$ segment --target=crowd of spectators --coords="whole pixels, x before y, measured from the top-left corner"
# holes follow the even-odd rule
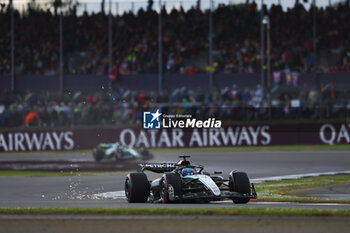
[[[198,119],[205,119],[212,117],[228,122],[245,121],[243,122],[274,120],[298,120],[308,119],[317,120],[337,118],[345,118],[350,116],[350,96],[343,92],[336,91],[334,85],[330,84],[317,88],[311,88],[306,85],[299,91],[294,93],[273,92],[270,106],[266,98],[262,98],[262,91],[259,85],[255,89],[240,88],[235,85],[223,88],[214,88],[212,94],[202,89],[192,90],[181,88],[163,92],[162,96],[153,91],[134,91],[120,89],[112,94],[102,93],[63,92],[37,92],[13,93],[5,90],[0,95],[0,127],[29,127],[33,126],[44,127],[105,126],[137,125],[141,126],[143,111],[153,111],[157,109],[166,114],[190,114]]]
[[[209,65],[196,64],[192,62],[199,56],[208,58],[208,35],[209,11],[195,6],[186,12],[183,8],[173,9],[169,12],[163,7],[162,13],[163,61],[165,72],[176,73],[189,73],[206,72],[212,69],[216,72],[259,72],[260,66],[260,33],[261,17],[254,0],[248,5],[221,5],[213,12],[213,42],[215,55],[213,63]],[[319,67],[315,67],[315,63],[313,39],[313,25],[314,19],[313,8],[307,10],[300,4],[283,12],[281,5],[272,5],[270,9],[265,9],[271,19],[271,63],[273,71],[282,70],[286,68],[297,71],[311,71],[315,69],[325,72],[344,72],[350,70],[350,23],[350,7],[344,3],[337,6],[316,9],[317,53],[327,59],[329,53],[338,54],[335,61],[325,62],[317,62]],[[15,73],[20,74],[54,74],[58,72],[59,54],[59,16],[48,10],[30,8],[25,12],[14,11],[15,55]],[[137,73],[156,73],[158,68],[158,27],[158,13],[150,7],[146,10],[141,9],[135,14],[130,12],[117,16],[113,16],[113,72],[118,72],[122,74]],[[64,13],[63,24],[64,72],[72,74],[108,74],[108,15],[104,13],[96,13],[77,15],[75,7]],[[0,75],[9,74],[11,70],[10,33],[10,13],[8,5],[1,5],[0,13]]]

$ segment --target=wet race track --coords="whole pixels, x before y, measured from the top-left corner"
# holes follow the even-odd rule
[[[0,154],[0,164],[10,164],[14,161],[22,161],[60,162],[64,161],[76,175],[68,176],[38,177],[0,177],[0,207],[141,207],[150,208],[155,207],[159,208],[168,207],[172,208],[203,207],[223,208],[236,206],[249,208],[260,207],[283,208],[309,208],[332,209],[350,209],[350,205],[336,204],[312,204],[290,203],[273,203],[251,202],[246,205],[234,205],[231,201],[217,202],[206,204],[154,204],[150,203],[138,204],[128,204],[121,192],[111,198],[102,198],[95,195],[97,194],[120,191],[124,190],[124,178],[130,169],[136,168],[135,164],[131,163],[121,171],[111,174],[87,175],[80,175],[75,165],[83,163],[95,164],[90,153],[32,153],[28,154],[18,153]],[[321,151],[263,152],[194,152],[190,154],[192,163],[203,165],[206,171],[222,170],[225,177],[232,170],[246,171],[251,179],[267,177],[322,172],[333,172],[350,170],[350,154],[346,151]],[[170,162],[178,160],[178,153],[156,153],[154,159],[148,162]],[[326,190],[321,195],[334,190],[338,195],[349,196],[349,186],[344,186]],[[105,164],[111,167],[110,163],[115,167],[114,171],[119,170],[116,161],[106,161]],[[147,173],[149,180],[156,178],[157,174]],[[101,167],[101,163],[96,165]]]

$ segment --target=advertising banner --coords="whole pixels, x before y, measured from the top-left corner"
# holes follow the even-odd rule
[[[178,148],[201,147],[219,147],[242,146],[258,146],[277,145],[336,144],[350,143],[350,124],[346,123],[317,123],[309,124],[291,124],[247,125],[223,126],[219,128],[164,128],[160,129],[126,128],[78,129],[56,130],[8,131],[0,133],[0,152],[21,151],[55,151],[86,150],[92,149],[98,144],[104,142],[120,142],[127,145],[136,147],[159,148]]]

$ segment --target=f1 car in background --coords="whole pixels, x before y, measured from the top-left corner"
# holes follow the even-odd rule
[[[93,156],[96,161],[100,161],[105,158],[109,159],[124,160],[130,160],[135,159],[148,160],[152,158],[153,158],[153,154],[148,151],[147,148],[143,148],[135,149],[131,147],[124,145],[119,142],[115,142],[117,143],[103,143],[99,144],[96,148],[93,149]]]
[[[220,174],[222,172],[216,171],[213,176],[203,171],[204,167],[197,165],[192,165],[186,158],[191,156],[180,156],[181,160],[177,163],[159,163],[139,164],[141,170],[137,173],[131,173],[127,175],[125,182],[125,192],[128,202],[158,202],[162,203],[183,202],[200,202],[207,203],[211,201],[221,201],[225,199],[230,199],[235,203],[239,203],[244,204],[249,202],[251,198],[258,198],[253,184],[250,184],[250,180],[245,172],[232,171],[229,175],[229,179],[224,179]],[[144,172],[146,170],[158,173],[164,173],[161,177],[149,182],[147,176]]]

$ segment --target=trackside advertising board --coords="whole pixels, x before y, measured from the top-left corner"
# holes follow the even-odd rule
[[[0,136],[0,152],[23,151],[55,151],[86,150],[91,149],[101,142],[115,142],[119,141],[127,145],[137,147],[143,146],[149,148],[177,148],[200,147],[219,147],[244,146],[290,145],[313,144],[350,144],[350,123],[331,123],[297,124],[245,125],[223,126],[211,118],[208,122],[202,121],[191,122],[187,123],[164,121],[167,125],[172,124],[189,125],[190,127],[168,127],[152,128],[153,127],[159,127],[155,124],[151,127],[152,116],[149,120],[148,128],[141,127],[135,128],[76,129],[54,130],[1,131]],[[202,127],[191,127],[193,125]],[[207,123],[208,127],[204,127]]]

